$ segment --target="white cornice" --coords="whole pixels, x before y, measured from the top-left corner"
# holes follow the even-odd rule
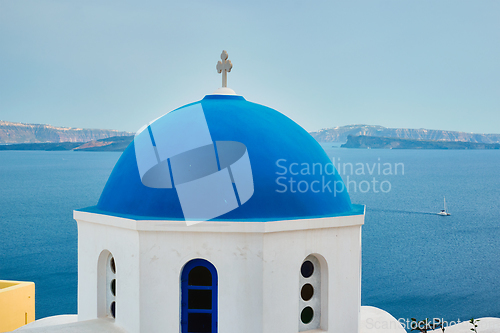
[[[301,230],[344,227],[355,226],[360,226],[364,224],[364,212],[360,215],[339,216],[318,218],[260,222],[224,221],[212,221],[194,222],[162,220],[137,220],[88,212],[74,211],[74,219],[78,222],[86,222],[139,231],[157,231],[180,232],[217,232],[240,233],[266,233]]]

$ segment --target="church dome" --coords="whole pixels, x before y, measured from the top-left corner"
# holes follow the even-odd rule
[[[96,210],[108,214],[119,216],[132,216],[136,219],[255,221],[283,220],[324,217],[351,214],[353,209],[349,196],[339,175],[319,143],[299,125],[281,113],[268,107],[250,102],[240,96],[214,94],[205,96],[202,100],[179,108],[164,115],[143,128],[124,152],[114,168],[100,197]]]

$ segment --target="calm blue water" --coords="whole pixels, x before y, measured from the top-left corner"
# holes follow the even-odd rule
[[[500,151],[380,150],[338,149],[327,143],[324,147],[337,165],[350,162],[358,172],[355,162],[375,167],[371,176],[365,166],[365,175],[343,174],[344,182],[349,175],[352,202],[367,205],[366,219],[363,229],[363,258],[362,303],[385,309],[397,318],[426,318],[441,317],[447,320],[467,319],[471,317],[500,316]],[[0,279],[35,281],[36,285],[37,318],[64,313],[76,313],[77,275],[77,224],[72,218],[72,210],[96,204],[102,189],[120,153],[1,151],[0,157]],[[384,163],[390,163],[393,174],[395,163],[404,163],[404,176],[398,166],[398,175],[383,175]],[[433,214],[442,208],[444,194],[447,200],[451,217],[441,217]],[[381,181],[386,192],[390,183],[391,189],[386,193],[380,191]],[[367,182],[358,187],[364,179],[371,185],[367,192]],[[375,193],[373,187],[374,176],[376,183]],[[382,165],[378,174],[378,163]]]
[[[36,319],[52,315],[77,312],[77,223],[72,219],[73,210],[96,204],[103,187],[121,153],[75,152],[7,151],[0,151],[0,279],[34,281],[36,285]]]
[[[336,161],[358,163],[382,163],[404,163],[404,175],[381,176],[377,175],[354,176],[357,181],[367,180],[371,182],[374,176],[380,181],[390,181],[392,188],[388,193],[350,191],[352,202],[367,205],[365,224],[363,228],[362,304],[380,307],[398,318],[443,318],[448,321],[462,320],[487,316],[500,316],[500,151],[459,150],[367,150],[330,148],[326,151]],[[444,217],[432,214],[443,208],[443,195],[447,200],[450,216]]]

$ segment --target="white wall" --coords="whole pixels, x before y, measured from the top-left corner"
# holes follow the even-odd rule
[[[139,285],[139,244],[137,231],[135,231],[87,222],[79,220],[78,225],[78,317],[79,321],[97,318],[97,284],[98,278],[97,274],[98,258],[103,250],[107,250],[115,257],[117,282],[116,291],[116,325],[126,328],[130,333],[139,332],[140,327],[139,306],[140,294]]]
[[[300,265],[309,254],[318,254],[320,261],[324,258],[328,263],[320,268],[327,278],[327,286],[322,282],[322,302],[329,301],[322,308],[326,310],[322,314],[322,329],[328,332],[358,332],[360,297],[361,226],[365,216],[337,217],[328,222],[324,219],[276,222],[263,227],[264,222],[235,223],[205,222],[188,228],[184,223],[164,221],[136,221],[101,215],[75,212],[79,233],[79,320],[97,318],[97,260],[102,250],[109,250],[115,258],[117,271],[117,313],[116,324],[132,332],[165,332],[178,333],[180,329],[180,275],[185,264],[192,259],[199,258],[208,260],[216,267],[218,274],[218,325],[220,333],[232,332],[247,333],[296,333],[299,329]]]
[[[263,332],[268,333],[281,332],[279,333],[298,332],[300,286],[299,281],[300,268],[303,261],[309,254],[318,254],[324,257],[327,262],[328,276],[328,295],[322,295],[322,302],[328,301],[327,309],[328,313],[328,323],[323,317],[326,313],[322,313],[322,329],[328,332],[358,332],[358,327],[360,300],[359,286],[360,272],[360,226],[309,230],[264,234],[264,288],[263,292],[264,306],[263,316],[265,324]]]
[[[185,264],[192,259],[201,258],[208,260],[216,267],[218,275],[219,306],[218,310],[219,318],[219,332],[230,332],[253,333],[262,331],[261,315],[262,311],[262,259],[262,236],[258,234],[167,232],[140,232],[141,252],[140,268],[141,290],[141,332],[157,332],[161,326],[163,332],[180,332],[180,275]]]

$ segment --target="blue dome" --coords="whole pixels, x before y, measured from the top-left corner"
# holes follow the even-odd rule
[[[142,130],[124,152],[115,166],[102,193],[95,211],[118,216],[133,216],[138,219],[264,221],[322,217],[353,214],[353,207],[348,194],[340,177],[320,144],[301,127],[286,116],[270,108],[246,101],[242,96],[220,95],[207,95],[203,100],[181,107],[157,119]]]

